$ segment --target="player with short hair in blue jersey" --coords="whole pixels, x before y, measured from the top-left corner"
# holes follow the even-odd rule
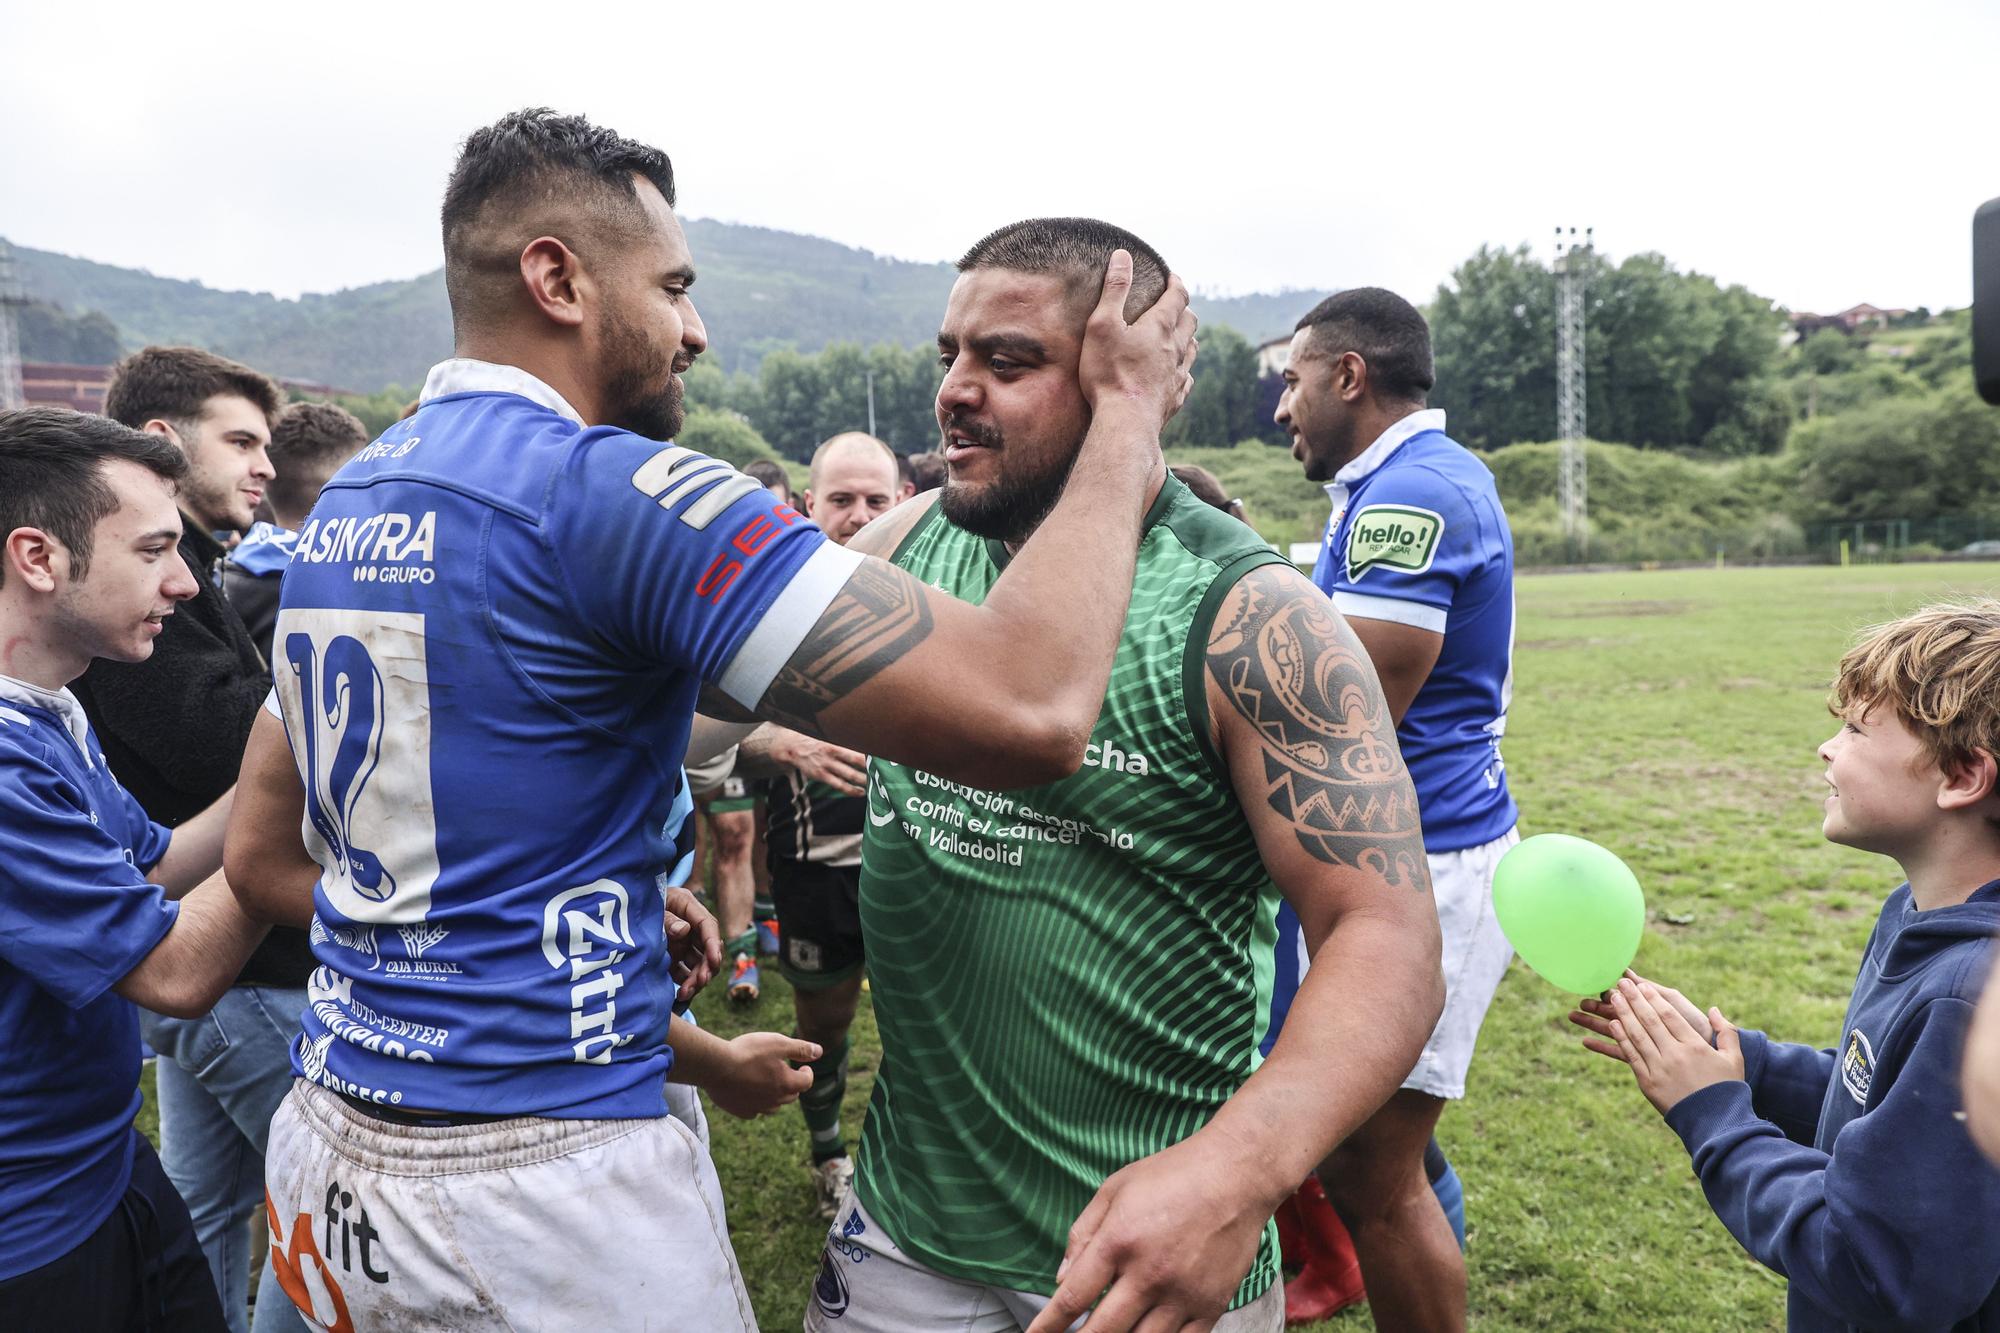
[[[1466,1281],[1462,1255],[1439,1201],[1456,1183],[1434,1193],[1424,1159],[1445,1100],[1461,1098],[1478,1030],[1513,953],[1492,911],[1491,878],[1500,856],[1516,841],[1517,814],[1499,750],[1512,689],[1513,551],[1508,525],[1488,467],[1445,434],[1445,413],[1426,406],[1434,378],[1428,326],[1413,305],[1384,289],[1359,287],[1320,302],[1296,327],[1275,420],[1289,430],[1308,479],[1325,483],[1333,508],[1313,575],[1366,648],[1397,724],[1398,743],[1415,784],[1443,938],[1446,1009],[1404,1087],[1321,1167],[1320,1179],[1353,1237],[1377,1326],[1440,1330],[1465,1326]],[[1297,934],[1296,923],[1282,923],[1280,950]]]
[[[311,1319],[328,1326],[754,1329],[728,1237],[716,1175],[698,1136],[664,1113],[667,1078],[709,1086],[723,1108],[754,1114],[796,1096],[816,1047],[771,1033],[720,1042],[672,1016],[721,959],[713,920],[666,890],[689,800],[681,770],[698,706],[743,723],[758,717],[985,787],[1042,782],[1078,769],[1108,681],[1161,427],[1188,391],[1195,324],[1180,283],[1128,324],[1129,257],[1113,258],[1083,355],[1093,425],[1055,512],[982,606],[964,604],[832,542],[751,477],[669,442],[683,419],[681,373],[707,346],[666,155],[581,120],[535,109],[510,115],[468,138],[445,195],[443,229],[456,355],[430,372],[419,409],[356,456],[329,483],[300,533],[285,579],[275,645],[276,709],[252,733],[231,833],[231,879],[267,915],[311,922],[316,960],[290,1094],[273,1125],[267,1175],[279,1283]],[[693,975],[676,988],[663,924],[673,902],[696,921]],[[1076,568],[1102,570],[1104,586],[1080,596]]]

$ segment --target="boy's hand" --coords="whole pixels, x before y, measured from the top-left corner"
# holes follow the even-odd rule
[[[1609,1000],[1611,992],[1607,991],[1599,998],[1581,1000],[1579,1009],[1568,1014],[1569,1021],[1595,1034],[1598,1039],[1584,1038],[1582,1044],[1586,1049],[1623,1062],[1624,1057],[1612,1036],[1610,1024],[1615,1015]],[[1678,990],[1651,982],[1628,968],[1624,976],[1635,984],[1652,987],[1656,993],[1667,1001],[1702,1038],[1712,1046],[1715,1042],[1715,1031],[1706,1015]]]
[[[771,1112],[796,1100],[814,1082],[811,1069],[794,1067],[819,1059],[822,1052],[818,1044],[772,1032],[748,1032],[728,1041],[728,1057],[722,1070],[700,1084],[717,1107],[738,1118],[749,1119]]]
[[[1682,1099],[1710,1085],[1744,1079],[1744,1065],[1737,1032],[1716,1008],[1707,1015],[1717,1038],[1713,1049],[1654,985],[1626,978],[1611,993],[1611,1034],[1646,1098],[1663,1115]]]

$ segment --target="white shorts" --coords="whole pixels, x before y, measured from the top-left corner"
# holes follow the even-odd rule
[[[1518,830],[1514,829],[1486,844],[1427,857],[1442,936],[1442,967],[1446,993],[1445,1007],[1418,1060],[1402,1087],[1446,1099],[1462,1099],[1479,1029],[1514,953],[1499,925],[1492,906],[1492,878],[1500,857],[1519,841]],[[1303,938],[1299,941],[1299,975],[1302,980],[1308,967]]]
[[[833,1222],[803,1324],[807,1333],[909,1333],[913,1330],[951,1330],[955,1333],[1020,1333],[1047,1305],[1051,1297],[952,1278],[934,1271],[906,1255],[861,1207],[850,1188]],[[1283,1282],[1275,1281],[1259,1298],[1224,1315],[1213,1327],[1215,1333],[1278,1333],[1284,1326]]]
[[[271,1254],[277,1281],[320,1333],[366,1330],[634,1330],[753,1333],[757,1326],[727,1235],[718,1177],[694,1131],[676,1117],[568,1120],[534,1117],[438,1128],[395,1125],[368,1116],[319,1086],[296,1081],[272,1122],[266,1164]]]

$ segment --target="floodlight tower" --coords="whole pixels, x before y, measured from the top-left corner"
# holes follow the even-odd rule
[[[1593,247],[1593,229],[1586,227],[1579,241],[1576,228],[1557,228],[1554,269],[1557,280],[1557,421],[1560,444],[1558,491],[1565,536],[1572,551],[1579,558],[1588,552],[1587,495],[1585,345],[1585,292]]]
[[[16,409],[26,405],[23,386],[16,318],[17,308],[25,303],[25,297],[15,278],[11,250],[5,241],[0,241],[0,410]]]

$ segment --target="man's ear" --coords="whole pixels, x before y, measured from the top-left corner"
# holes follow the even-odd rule
[[[1349,351],[1342,354],[1334,369],[1334,387],[1340,400],[1350,404],[1359,402],[1366,395],[1368,369],[1364,358],[1357,352]]]
[[[153,418],[147,420],[141,427],[142,432],[165,436],[185,452],[185,445],[173,423],[161,418]]]
[[[58,574],[67,575],[70,565],[67,549],[41,529],[23,526],[10,531],[0,546],[0,557],[10,579],[17,579],[34,591],[45,593],[54,592]]]
[[[580,326],[584,319],[582,295],[587,284],[579,257],[560,239],[543,235],[528,243],[520,255],[519,268],[528,297],[541,314],[556,324],[568,327]]]
[[[1976,808],[1986,804],[1994,807],[1988,817],[2000,817],[2000,765],[1992,752],[1983,748],[1975,748],[1970,758],[1946,770],[1937,798],[1939,808],[1945,810]]]

